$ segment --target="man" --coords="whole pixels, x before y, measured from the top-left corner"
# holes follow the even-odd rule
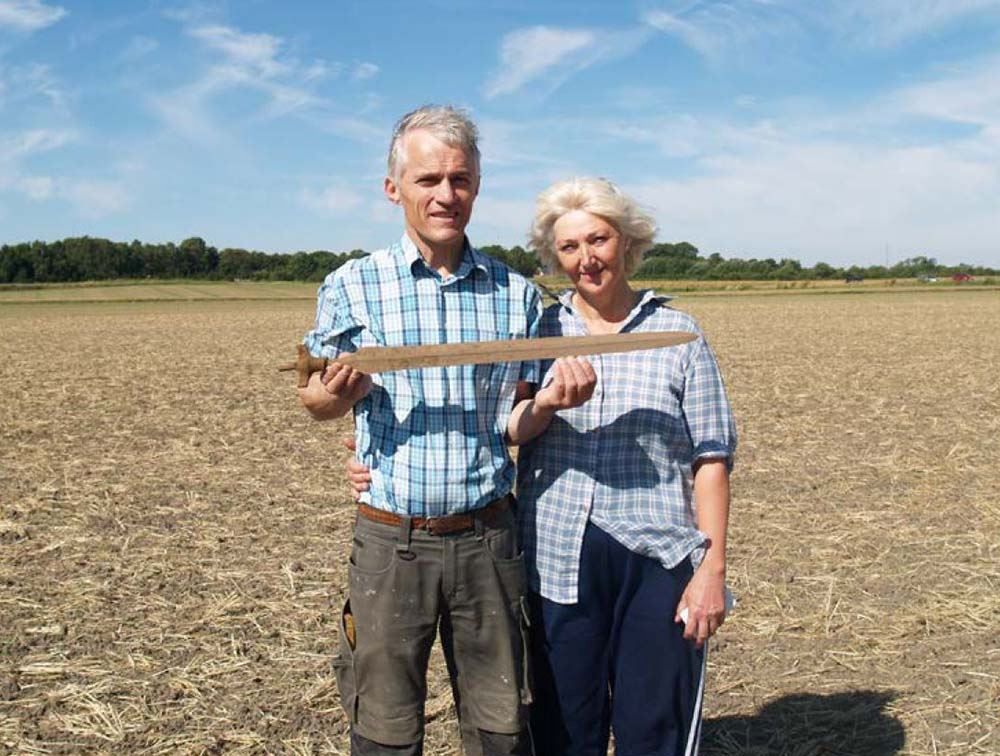
[[[316,419],[338,418],[353,408],[358,458],[371,469],[371,486],[359,505],[349,569],[349,599],[344,609],[337,674],[342,703],[351,723],[351,746],[354,756],[422,754],[427,661],[438,626],[468,750],[487,754],[529,754],[525,723],[529,693],[524,643],[526,609],[524,565],[516,540],[511,496],[515,472],[503,436],[519,382],[536,382],[536,363],[510,363],[399,371],[371,376],[335,363],[299,391],[302,403]],[[404,116],[396,126],[390,148],[384,190],[389,200],[403,208],[405,233],[395,245],[348,263],[327,277],[319,292],[316,323],[304,340],[313,355],[330,357],[365,346],[392,346],[535,337],[541,306],[536,290],[522,277],[471,247],[464,234],[479,189],[480,171],[476,126],[461,112],[449,107],[423,107]]]

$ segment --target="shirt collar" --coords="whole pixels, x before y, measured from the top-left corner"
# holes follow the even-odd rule
[[[639,290],[640,296],[637,303],[627,316],[622,326],[623,331],[635,319],[650,306],[664,307],[673,297],[666,295],[659,294],[652,289]],[[575,290],[571,288],[560,293],[558,300],[560,304],[575,317],[579,319],[579,315],[572,304],[572,298]]]
[[[468,276],[476,269],[483,271],[487,276],[491,275],[489,267],[484,259],[484,255],[470,245],[468,237],[464,237],[462,258],[457,271],[449,279],[459,280]],[[438,272],[429,268],[416,245],[405,231],[400,240],[400,245],[402,249],[404,260],[412,272],[415,264],[420,264],[429,273],[435,277],[442,278]]]

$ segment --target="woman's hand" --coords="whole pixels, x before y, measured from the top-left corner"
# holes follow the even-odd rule
[[[368,394],[372,386],[372,379],[370,375],[357,370],[347,365],[334,361],[327,366],[321,377],[321,381],[327,393],[338,398],[352,406]]]
[[[356,501],[360,499],[360,495],[370,489],[371,475],[369,468],[358,461],[356,456],[351,456],[346,463],[347,477]],[[343,446],[351,452],[356,452],[356,442],[353,437],[349,437],[342,440]]]
[[[548,385],[538,391],[534,398],[535,406],[542,410],[553,411],[572,408],[582,405],[592,397],[597,380],[597,376],[590,362],[583,358],[569,357],[556,360],[553,367],[553,379]]]
[[[695,571],[678,604],[675,615],[675,622],[685,623],[684,638],[694,642],[697,648],[701,648],[707,639],[714,635],[725,619],[726,612],[725,591],[725,574],[708,568],[704,563]],[[687,609],[687,622],[680,616]]]

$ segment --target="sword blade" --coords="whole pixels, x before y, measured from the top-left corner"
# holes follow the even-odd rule
[[[407,369],[475,364],[514,362],[565,357],[616,353],[674,346],[690,342],[697,338],[697,334],[683,331],[662,331],[634,333],[483,341],[395,347],[364,347],[353,353],[342,354],[335,360],[366,373],[380,373]]]

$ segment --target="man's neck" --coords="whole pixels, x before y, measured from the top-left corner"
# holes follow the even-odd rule
[[[461,265],[465,243],[464,237],[458,242],[445,245],[437,244],[431,244],[413,234],[408,232],[409,237],[416,247],[418,252],[429,268],[433,269],[443,276],[449,276],[455,274]]]

